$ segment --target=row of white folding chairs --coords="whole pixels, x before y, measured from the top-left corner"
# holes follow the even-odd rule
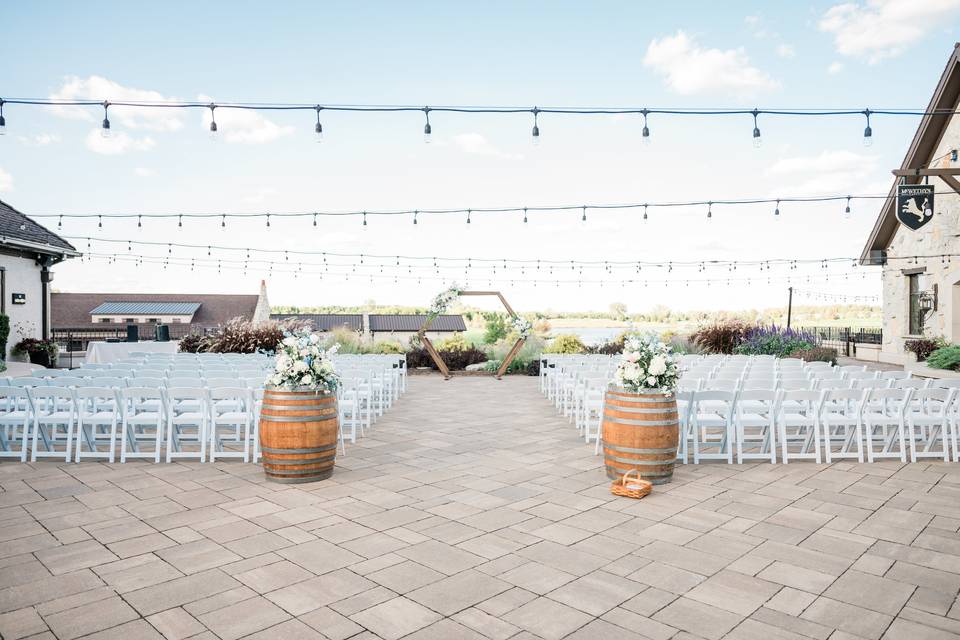
[[[120,463],[129,458],[146,458],[159,463],[165,452],[166,461],[185,458],[214,461],[219,458],[239,458],[256,462],[259,456],[259,405],[263,391],[246,388],[146,387],[113,388],[101,387],[64,388],[60,387],[0,387],[0,457],[14,457],[25,462],[29,447],[31,461],[41,457],[61,458],[67,462],[84,458],[102,458],[114,463],[118,444],[120,449]],[[232,440],[236,448],[228,449],[224,444]],[[152,444],[152,450],[143,450],[145,444]],[[193,445],[191,450],[185,450],[184,444]]]
[[[901,375],[878,377],[803,377],[768,377],[764,376],[754,377],[707,378],[697,377],[691,374],[685,374],[679,379],[678,387],[682,390],[729,390],[762,389],[787,389],[868,388],[921,388],[933,384],[921,379],[916,379]]]
[[[781,462],[803,459],[832,462],[838,458],[872,462],[879,458],[916,461],[925,458],[960,461],[960,388],[903,388],[885,388],[812,390],[682,391],[677,393],[680,438],[677,458],[683,462],[716,459],[730,463],[753,459],[777,462],[778,450]],[[595,454],[600,452],[602,415],[585,426],[586,442],[595,441]]]
[[[116,388],[131,387],[156,387],[165,386],[182,387],[186,386],[209,387],[233,387],[260,388],[264,385],[265,375],[246,378],[225,377],[217,378],[211,377],[207,378],[194,376],[146,377],[124,377],[102,376],[84,378],[67,376],[61,376],[53,378],[19,377],[15,378],[0,378],[0,387],[60,387],[64,388],[92,386]]]

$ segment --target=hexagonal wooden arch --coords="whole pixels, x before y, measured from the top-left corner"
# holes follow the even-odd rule
[[[450,379],[451,375],[449,370],[430,340],[425,335],[432,323],[433,318],[428,316],[424,323],[418,331],[418,335],[432,359],[446,379]],[[501,379],[507,368],[519,351],[527,338],[521,336],[508,353],[494,375],[497,379]],[[518,316],[499,291],[461,291],[458,297],[469,296],[495,296],[500,300],[512,319]]]

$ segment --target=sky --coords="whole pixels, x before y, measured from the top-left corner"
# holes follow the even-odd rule
[[[886,193],[918,123],[915,116],[874,116],[872,146],[864,147],[862,115],[822,118],[761,115],[762,146],[753,147],[751,116],[649,116],[650,144],[642,144],[640,115],[540,115],[540,145],[531,144],[532,114],[431,114],[432,142],[423,141],[423,113],[322,113],[324,141],[315,143],[315,112],[217,112],[218,134],[211,140],[206,110],[110,110],[111,137],[100,137],[102,109],[5,105],[6,135],[0,138],[0,198],[28,215],[103,214],[105,220],[36,217],[88,255],[56,267],[55,289],[74,292],[255,293],[265,278],[272,303],[285,305],[426,304],[453,281],[466,288],[502,290],[517,310],[603,310],[616,301],[637,312],[661,305],[679,309],[741,309],[783,305],[790,284],[798,291],[797,302],[818,302],[814,295],[879,296],[880,272],[845,261],[790,267],[636,267],[633,263],[858,257],[879,210],[878,201],[853,201],[849,218],[843,201],[813,204],[749,205],[686,208],[635,210],[541,213],[500,213],[465,215],[369,216],[367,225],[353,216],[287,219],[192,219],[109,219],[109,214],[397,210],[626,203]],[[670,6],[631,2],[357,2],[207,3],[49,2],[15,3],[4,9],[0,98],[195,100],[275,103],[789,109],[924,108],[958,37],[960,0],[870,0],[863,2],[678,2]],[[274,251],[247,262],[245,248]],[[560,265],[571,260],[595,263],[582,270]],[[493,271],[483,259],[508,260]]]

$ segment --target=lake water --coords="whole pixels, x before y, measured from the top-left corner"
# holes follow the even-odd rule
[[[615,338],[626,329],[623,327],[564,327],[562,328],[553,328],[550,333],[554,336],[562,334],[570,334],[577,335],[584,344],[589,346],[598,345],[609,341]]]

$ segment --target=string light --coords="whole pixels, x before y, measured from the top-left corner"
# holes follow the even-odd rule
[[[587,218],[586,214],[587,208],[586,206],[583,206],[583,211],[581,221],[586,222]]]
[[[851,196],[847,196],[845,209],[844,210],[844,218],[848,220],[851,216]]]
[[[643,117],[642,140],[642,144],[649,145],[651,141],[650,136],[650,131],[648,125],[648,114],[649,112],[646,108],[641,111]]]
[[[129,218],[176,218],[181,228],[183,218],[232,218],[236,219],[259,218],[303,218],[359,216],[393,216],[424,213],[438,215],[452,215],[472,213],[494,214],[501,213],[543,212],[560,213],[567,211],[582,211],[584,207],[597,211],[624,212],[641,209],[646,212],[648,208],[679,209],[690,209],[710,205],[737,207],[753,205],[775,204],[778,209],[780,203],[815,204],[843,201],[849,205],[854,200],[885,201],[896,197],[888,194],[836,195],[765,198],[714,198],[707,200],[669,201],[638,203],[608,203],[523,206],[416,209],[351,210],[268,212],[241,213],[237,212],[162,212],[158,213],[120,212],[109,214],[77,212],[59,212],[30,214],[34,218],[72,218],[76,219],[95,218],[99,219],[108,218],[120,219]],[[953,190],[936,192],[944,195],[953,194]]]
[[[215,110],[218,106],[210,102],[209,106],[211,118],[209,129],[210,133],[210,139],[214,142],[217,138],[216,134],[218,131],[218,127],[215,118]]]
[[[534,117],[534,124],[532,130],[532,141],[534,145],[538,145],[540,141],[540,133],[538,125],[538,114],[540,113],[540,109],[538,107],[534,107],[531,111]]]
[[[109,138],[111,131],[110,132],[111,126],[108,116],[108,109],[110,105],[109,101],[104,100],[102,104],[104,109],[104,117],[102,122],[101,135],[104,138]]]
[[[539,139],[538,113],[552,113],[573,116],[620,116],[630,114],[641,114],[644,123],[642,137],[644,143],[650,140],[648,118],[649,114],[662,114],[692,117],[718,117],[740,114],[752,115],[754,119],[754,140],[759,139],[757,121],[758,115],[771,115],[783,117],[841,117],[862,114],[867,120],[867,127],[864,132],[864,144],[871,144],[870,118],[875,115],[898,116],[950,116],[960,113],[954,109],[896,109],[826,108],[733,109],[719,107],[677,108],[589,107],[546,107],[492,106],[459,106],[453,105],[434,107],[399,105],[345,104],[322,106],[308,103],[246,102],[207,103],[192,101],[170,101],[124,100],[109,103],[126,108],[167,108],[191,109],[199,107],[209,108],[211,112],[210,132],[217,132],[214,114],[215,108],[246,110],[262,112],[278,110],[314,110],[319,117],[315,130],[318,134],[322,132],[319,122],[320,109],[359,113],[389,113],[413,111],[439,111],[464,115],[534,113],[533,139]],[[28,106],[70,106],[83,107],[102,106],[107,100],[67,99],[9,98],[0,100],[0,135],[5,127],[2,111],[4,103]]]
[[[424,142],[428,144],[431,142],[432,129],[429,118],[430,107],[424,107],[423,110],[426,120],[423,133],[424,135]]]
[[[761,132],[758,126],[757,118],[760,112],[757,108],[752,111],[754,126],[752,135],[753,137],[753,146],[756,148],[760,148],[762,144]]]
[[[320,119],[320,111],[324,108],[318,104],[314,107],[316,111],[315,137],[315,142],[319,143],[323,142],[323,130],[322,125]]]
[[[712,202],[708,202],[708,206],[707,217],[708,220],[712,219]]]
[[[862,112],[866,119],[866,126],[864,130],[863,137],[863,145],[867,147],[872,146],[873,142],[872,134],[872,130],[870,122],[870,117],[873,112],[869,109],[866,109]]]
[[[775,219],[779,220],[780,212],[779,207],[780,201],[778,200],[777,199],[776,206],[774,213]]]

